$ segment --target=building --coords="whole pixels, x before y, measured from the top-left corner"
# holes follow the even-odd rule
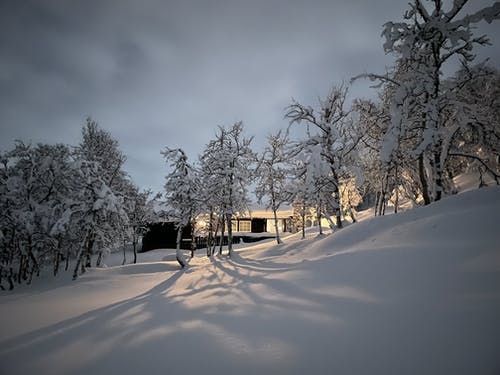
[[[237,243],[241,241],[246,242],[251,242],[262,239],[273,238],[275,233],[274,215],[272,211],[258,209],[243,215],[237,215],[232,221],[233,242]],[[148,232],[143,236],[141,252],[162,248],[176,248],[176,243],[177,231],[174,223],[170,222],[158,222],[150,224]],[[200,216],[195,223],[194,234],[190,226],[184,228],[182,235],[181,248],[188,250],[194,246],[199,248],[206,246],[206,239],[207,233],[206,228],[207,224]],[[280,233],[287,232],[295,232],[296,228],[293,218],[293,212],[290,208],[289,210],[281,210],[277,213],[278,219],[278,229]],[[227,243],[227,228],[226,226],[225,234],[223,242]],[[220,239],[220,233],[216,236]]]
[[[144,235],[142,239],[142,246],[140,252],[144,252],[155,249],[168,248],[176,248],[177,233],[177,229],[175,224],[171,222],[156,222],[148,225],[148,230]],[[189,251],[192,247],[192,231],[191,224],[183,228],[182,233],[181,248]]]
[[[246,214],[239,216],[232,220],[232,228],[233,232],[248,233],[269,233],[274,234],[275,230],[274,215],[272,211],[259,209]],[[289,210],[281,210],[277,212],[278,222],[278,229],[280,233],[285,232],[295,232],[295,227],[293,217],[293,212],[290,208]]]

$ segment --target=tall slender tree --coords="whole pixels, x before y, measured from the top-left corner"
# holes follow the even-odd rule
[[[291,171],[289,149],[290,146],[287,135],[280,131],[278,133],[268,136],[266,148],[259,160],[259,164],[257,170],[257,182],[256,195],[259,203],[263,203],[263,199],[267,198],[267,208],[273,211],[276,240],[278,244],[282,243],[279,232],[278,217],[277,213],[282,204],[291,203],[292,196],[290,186],[290,177]]]
[[[167,147],[162,153],[172,169],[166,178],[165,189],[165,195],[168,217],[176,223],[177,228],[176,251],[176,258],[182,269],[188,265],[181,249],[182,232],[185,227],[192,222],[196,216],[199,205],[199,200],[198,196],[199,186],[197,171],[189,162],[185,152],[181,149],[171,149]]]
[[[340,179],[346,170],[346,159],[354,150],[362,137],[356,133],[350,114],[351,110],[345,105],[348,89],[347,85],[334,86],[330,93],[324,100],[320,100],[319,109],[316,111],[311,107],[295,102],[287,108],[285,117],[289,119],[291,124],[296,123],[303,123],[312,128],[314,132],[308,132],[308,137],[303,143],[302,148],[308,150],[313,157],[311,160],[316,160],[315,155],[319,155],[321,159],[328,167],[328,173],[321,173],[322,179],[316,179],[316,184],[319,184],[319,188],[326,192],[321,197],[328,200],[329,211],[326,215],[335,217],[337,228],[342,228],[341,212]],[[318,160],[317,166],[321,165]]]
[[[215,139],[209,142],[203,155],[203,170],[210,173],[210,178],[206,179],[207,183],[203,185],[210,190],[212,208],[217,208],[221,221],[226,223],[228,236],[228,252],[230,257],[233,253],[232,222],[235,215],[248,210],[249,199],[248,194],[249,187],[254,175],[256,156],[251,147],[252,137],[244,137],[244,130],[242,122],[237,122],[228,129],[222,126],[218,128]]]

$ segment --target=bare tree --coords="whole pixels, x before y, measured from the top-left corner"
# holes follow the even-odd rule
[[[328,194],[323,195],[329,202],[328,206],[334,211],[326,213],[328,217],[335,216],[337,228],[342,228],[341,212],[340,179],[345,171],[345,161],[354,150],[361,138],[356,132],[350,115],[351,110],[346,108],[346,100],[348,89],[346,85],[341,85],[333,88],[330,93],[324,100],[320,100],[319,109],[316,111],[311,107],[294,102],[288,108],[285,116],[289,119],[291,124],[296,123],[303,123],[313,128],[314,132],[308,132],[308,137],[303,143],[303,148],[318,150],[321,157],[328,167],[328,174],[322,173],[322,181],[317,181],[323,189],[327,190]]]
[[[203,165],[202,170],[210,171],[210,177],[204,187],[209,189],[211,197],[211,209],[217,209],[222,233],[224,232],[224,221],[227,228],[228,238],[228,252],[230,257],[233,252],[232,239],[232,218],[238,213],[248,210],[248,191],[250,183],[254,176],[254,169],[256,157],[251,148],[252,137],[244,137],[244,130],[242,122],[237,122],[228,129],[219,126],[215,139],[209,142],[203,156]],[[223,234],[221,235],[221,251],[222,245]]]
[[[500,2],[469,15],[459,16],[468,0],[454,0],[447,11],[441,0],[431,0],[428,7],[419,0],[413,0],[402,22],[389,22],[385,24],[383,34],[385,38],[384,48],[387,53],[395,53],[398,59],[395,74],[382,75],[368,74],[361,75],[393,85],[391,104],[391,123],[385,135],[386,144],[393,147],[386,147],[386,154],[398,149],[398,140],[408,138],[408,134],[413,133],[418,137],[411,152],[417,162],[422,194],[425,204],[442,198],[446,183],[445,166],[450,155],[448,145],[456,130],[474,121],[468,114],[474,113],[469,111],[458,111],[452,125],[448,120],[453,108],[467,107],[467,102],[461,101],[457,93],[463,82],[447,80],[444,71],[458,61],[466,68],[474,61],[475,56],[472,52],[475,46],[490,44],[486,35],[475,37],[472,32],[474,25],[482,21],[490,23],[500,17]]]
[[[177,228],[176,251],[176,258],[182,268],[186,267],[188,264],[182,253],[181,247],[182,231],[184,227],[191,223],[197,212],[198,204],[198,178],[197,173],[193,166],[188,163],[187,157],[183,150],[166,148],[162,153],[172,169],[166,178],[165,189],[165,195],[167,207],[167,214],[176,224]]]
[[[292,195],[290,191],[289,181],[290,175],[290,163],[289,165],[290,156],[288,152],[289,144],[287,135],[279,131],[278,133],[268,136],[266,148],[260,158],[257,170],[257,182],[256,195],[260,204],[267,197],[267,208],[273,211],[276,240],[278,244],[282,243],[279,232],[278,218],[277,213],[282,204],[290,202]]]

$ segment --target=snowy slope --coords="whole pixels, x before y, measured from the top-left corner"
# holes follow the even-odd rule
[[[140,264],[94,270],[75,282],[59,279],[0,295],[0,374],[181,374],[305,374],[494,374],[500,371],[500,188],[492,187],[461,194],[431,205],[396,215],[369,219],[328,236],[301,241],[297,235],[289,236],[281,247],[268,242],[240,249],[232,259],[219,257],[211,261],[204,257],[194,258],[186,271],[179,271],[168,252],[154,251]]]

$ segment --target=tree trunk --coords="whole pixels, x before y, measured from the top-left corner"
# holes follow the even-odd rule
[[[306,239],[305,238],[305,208],[306,210],[305,205],[303,205],[301,213],[302,217],[302,239]]]
[[[33,262],[31,269],[27,283],[29,286],[32,282],[34,273],[35,273],[36,268],[36,264],[34,263]]]
[[[342,226],[341,211],[341,200],[339,186],[339,179],[337,174],[333,165],[332,164],[330,170],[331,168],[332,175],[334,179],[333,183],[334,187],[333,194],[333,202],[335,209],[336,225],[338,229],[342,229],[343,225]]]
[[[325,218],[327,221],[331,230],[334,231],[335,229],[335,225],[331,218],[328,214],[325,214]]]
[[[338,229],[342,229],[343,226],[341,218],[341,208],[340,210],[341,205],[339,192],[338,187],[336,187],[334,193],[334,202],[336,206],[337,206],[335,210],[336,216],[336,225]]]
[[[232,233],[232,223],[231,218],[232,220],[232,214],[226,214],[226,218],[228,229],[228,255],[230,258],[233,254]]]
[[[350,211],[350,215],[353,221],[353,223],[356,223],[357,221],[357,219],[354,212],[355,211],[351,206],[349,210]]]
[[[221,221],[221,235],[220,240],[219,255],[222,255],[223,246],[223,242],[225,230],[225,221],[224,216],[222,216]]]
[[[388,199],[389,174],[388,171],[382,183],[383,184],[382,189],[381,200],[380,205],[381,203],[379,215],[383,215],[384,217]]]
[[[53,276],[57,276],[58,273],[60,260],[61,255],[58,250],[54,255],[53,275]]]
[[[137,262],[137,250],[138,238],[134,233],[133,238],[132,244],[133,246],[133,256],[134,254],[133,264],[136,264]]]
[[[395,199],[394,208],[394,213],[396,214],[398,213],[399,199],[399,189],[397,184],[396,186],[396,190],[395,195],[396,195]]]
[[[57,244],[54,261],[55,261],[54,265],[53,274],[55,276],[57,276],[59,269],[60,265],[60,261],[62,257],[61,250],[61,243],[60,236],[58,236],[57,240]]]
[[[216,226],[214,232],[214,236],[212,244],[211,253],[212,257],[215,253],[217,244],[217,234],[219,233],[220,221],[221,220],[217,219]]]
[[[211,209],[210,210],[208,228],[208,232],[206,246],[206,251],[207,257],[210,257],[212,255],[211,250],[213,238],[213,213]]]
[[[91,266],[91,255],[89,251],[87,249],[86,256],[85,267],[90,268]]]
[[[323,235],[322,227],[321,222],[322,217],[321,213],[321,209],[320,205],[318,205],[317,210],[317,219],[318,223],[319,235]]]
[[[190,258],[192,259],[194,256],[194,252],[196,249],[196,245],[195,228],[196,222],[195,220],[191,220],[191,253]]]
[[[388,182],[388,171],[384,176],[381,183],[381,187],[378,204],[377,210],[378,212],[378,216],[381,216],[385,214],[386,198],[387,194]]]
[[[9,274],[7,278],[9,283],[9,290],[13,290],[14,288],[14,274],[13,269],[11,266],[9,269]]]
[[[102,258],[103,251],[101,249],[98,253],[98,256],[96,262],[96,267],[100,267],[101,266]]]
[[[86,264],[82,263],[82,272],[84,272],[83,267],[88,268],[92,267],[91,266],[91,256],[93,251],[94,241],[94,235],[93,233],[89,233],[88,238],[86,249],[86,259],[85,263]]]
[[[22,280],[22,276],[25,265],[25,256],[23,253],[20,258],[19,266],[18,270],[17,279],[18,284],[21,284]]]
[[[424,155],[425,154],[421,153],[418,159],[418,163],[419,177],[422,189],[422,194],[424,201],[424,205],[427,205],[431,203],[427,181],[424,162]]]
[[[34,254],[32,250],[31,239],[29,240],[28,251],[28,255],[32,262],[32,266],[29,277],[28,282],[28,284],[31,284],[33,278],[33,274],[36,272],[38,277],[40,273],[40,267],[38,263],[38,261]]]
[[[70,257],[70,250],[69,245],[66,253],[65,267],[65,271],[68,271],[69,267]]]
[[[399,203],[399,183],[398,170],[398,166],[396,163],[395,168],[394,174],[395,178],[395,194],[394,213],[396,214],[398,213]]]
[[[277,212],[277,208],[273,205],[274,223],[275,230],[276,234],[276,238],[277,244],[281,244],[282,242],[279,234],[279,230]]]
[[[75,280],[78,278],[78,271],[80,267],[81,264],[83,264],[82,259],[83,261],[84,252],[86,247],[82,247],[79,252],[77,256],[77,259],[76,264],[74,270],[72,279]],[[84,271],[84,268],[83,269]]]
[[[86,252],[85,261],[85,267],[87,268],[91,267],[91,255],[90,244],[87,248]],[[92,241],[89,241],[89,245],[90,243]]]
[[[122,265],[125,265],[126,263],[126,244],[124,239],[123,244],[123,256]]]
[[[7,279],[8,279],[9,275],[7,271],[5,270],[4,272],[4,266],[2,265],[0,265],[0,289],[2,290],[6,290],[4,286],[3,287],[3,282],[4,278]],[[10,269],[12,269],[11,267]]]
[[[186,267],[187,263],[184,257],[181,249],[182,231],[183,228],[180,224],[177,230],[176,249],[176,258],[181,267],[182,268]]]
[[[437,149],[434,153],[434,164],[435,172],[434,170],[435,178],[435,188],[436,192],[434,201],[438,201],[441,200],[443,191],[443,170],[441,160],[441,156],[439,152],[437,151],[441,148],[440,141],[436,147]]]

